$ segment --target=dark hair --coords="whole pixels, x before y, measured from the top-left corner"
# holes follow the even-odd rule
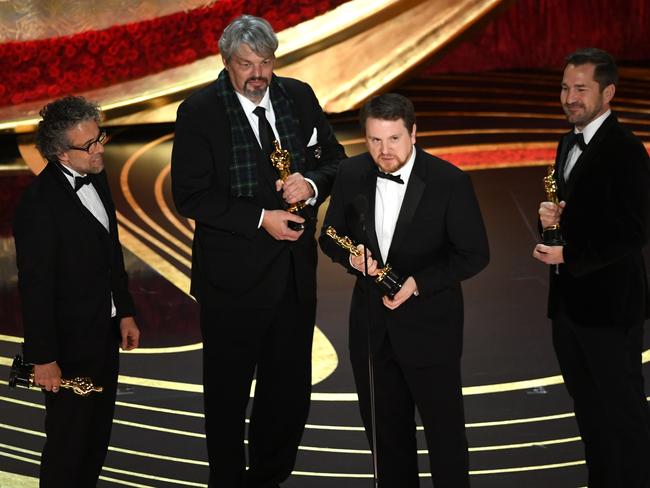
[[[59,154],[69,148],[69,142],[66,136],[66,131],[80,122],[87,120],[93,120],[99,124],[101,117],[101,112],[97,105],[86,101],[83,97],[67,96],[46,105],[40,112],[42,119],[39,123],[36,138],[36,147],[44,158],[51,162],[57,162]]]
[[[586,64],[592,64],[595,66],[594,75],[594,79],[598,82],[601,93],[608,85],[612,84],[616,85],[618,82],[618,70],[614,59],[609,53],[597,48],[583,48],[575,51],[567,56],[565,64],[565,68],[569,65],[580,66]]]
[[[401,95],[394,93],[387,93],[371,99],[365,103],[360,112],[360,121],[361,127],[365,132],[365,125],[368,118],[372,118],[393,121],[401,119],[410,134],[416,121],[414,106],[409,99]]]
[[[273,56],[278,46],[278,40],[269,22],[262,18],[249,15],[241,15],[232,21],[224,30],[218,42],[220,53],[226,61],[229,61],[232,55],[236,53],[242,43],[246,44],[258,55],[265,58],[269,58]]]

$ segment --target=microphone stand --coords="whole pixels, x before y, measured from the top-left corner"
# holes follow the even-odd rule
[[[368,359],[370,402],[371,424],[372,448],[373,478],[373,484],[374,488],[378,488],[378,483],[379,479],[378,474],[377,439],[375,407],[374,366],[372,350],[371,349],[371,337],[370,333],[371,321],[371,300],[370,293],[371,287],[368,287],[366,294],[366,308],[368,324],[367,335]],[[363,245],[364,265],[364,277],[368,283],[370,279],[368,273],[368,263],[367,246]],[[365,216],[361,216],[362,230],[365,236]]]

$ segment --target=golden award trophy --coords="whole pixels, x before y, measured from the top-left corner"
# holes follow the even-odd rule
[[[22,357],[17,354],[14,358],[13,363],[11,367],[9,381],[9,387],[13,388],[17,386],[27,388],[37,386],[34,382],[34,369],[32,364],[23,362]],[[61,379],[61,388],[71,389],[76,394],[85,397],[94,392],[102,392],[103,388],[99,386],[95,386],[90,378],[86,377],[76,377],[71,379]]]
[[[274,139],[273,143],[276,149],[270,154],[270,159],[273,166],[278,172],[279,176],[282,181],[285,181],[291,174],[290,165],[291,167],[291,156],[288,151],[281,148],[278,141]],[[286,210],[291,213],[298,215],[306,219],[306,217],[301,214],[301,210],[306,206],[306,202],[302,201],[292,204],[287,204]],[[288,227],[297,231],[304,230],[304,224],[291,221],[288,221]]]
[[[375,283],[382,289],[388,297],[392,299],[400,290],[405,280],[394,272],[392,268],[388,263],[384,268],[379,269],[379,272],[375,279]],[[334,228],[330,226],[326,230],[326,234],[331,238],[341,247],[349,251],[354,256],[359,256],[363,254],[352,241],[348,236],[339,236]]]
[[[549,166],[547,174],[543,179],[547,200],[557,205],[559,202],[557,195],[557,182],[555,178],[555,170],[553,166]],[[542,240],[545,245],[552,246],[561,246],[565,244],[564,240],[561,233],[559,224],[556,224],[543,229],[542,236]]]

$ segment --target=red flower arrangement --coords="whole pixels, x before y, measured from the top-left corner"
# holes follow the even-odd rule
[[[0,44],[0,64],[3,68],[3,76],[0,82],[0,106],[23,103],[107,86],[141,77],[195,61],[218,52],[218,39],[226,25],[236,16],[246,13],[263,17],[271,23],[276,31],[287,28],[326,12],[345,2],[345,0],[281,0],[270,2],[259,0],[222,0],[207,7],[177,13],[145,21],[115,26],[100,31],[88,31],[69,36],[22,42],[11,42]]]

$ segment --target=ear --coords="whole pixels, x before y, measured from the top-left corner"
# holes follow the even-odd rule
[[[226,59],[222,56],[222,62],[226,71],[228,71],[228,63]]]
[[[609,104],[609,102],[613,99],[615,92],[615,85],[613,84],[609,84],[603,91],[603,95],[605,103]]]
[[[60,162],[64,164],[68,164],[69,162],[69,155],[68,151],[63,151],[57,155],[58,158]]]
[[[415,123],[414,122],[413,126],[411,134],[410,135],[411,141],[414,145],[416,142],[416,137],[417,127]]]

